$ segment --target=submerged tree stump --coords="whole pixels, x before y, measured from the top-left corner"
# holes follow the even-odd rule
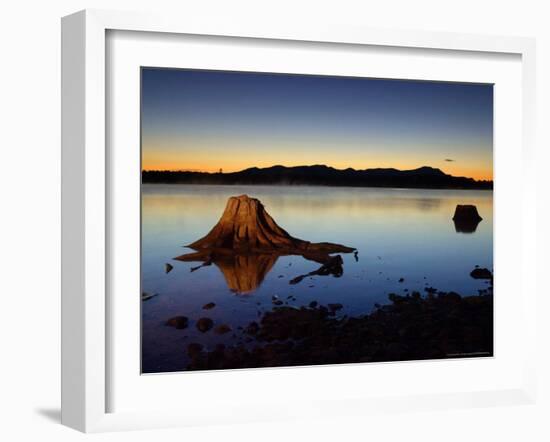
[[[176,260],[189,262],[198,261],[204,263],[191,271],[214,263],[222,272],[230,289],[238,293],[246,293],[256,289],[271,269],[279,256],[292,255],[300,255],[309,260],[317,262],[325,266],[335,262],[332,253],[352,253],[355,249],[344,245],[326,242],[314,243],[294,237],[278,225],[265,209],[260,200],[244,195],[229,198],[221,218],[208,234],[187,246],[196,251],[175,258]]]
[[[276,223],[259,200],[245,195],[235,197],[230,197],[223,214],[218,222],[206,236],[188,245],[188,247],[197,250],[222,249],[237,252],[280,252],[284,254],[309,254],[350,253],[356,249],[332,243],[314,243],[293,237]]]
[[[475,205],[457,205],[455,211],[453,218],[453,220],[478,222],[482,220],[479,214]]]
[[[482,219],[479,214],[475,205],[457,205],[455,211],[453,218],[454,223],[456,232],[463,233],[474,233],[476,230],[478,225]]]

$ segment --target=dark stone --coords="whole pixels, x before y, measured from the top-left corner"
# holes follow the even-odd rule
[[[203,332],[203,333],[208,331],[213,327],[213,323],[212,319],[208,318],[200,318],[197,322],[196,326],[199,331]]]
[[[209,310],[215,307],[217,305],[213,302],[208,302],[210,303],[205,304],[202,308],[206,310]]]
[[[177,317],[170,318],[166,323],[167,326],[169,326],[173,327],[177,329],[183,329],[187,328],[188,324],[188,318],[184,316],[175,316]]]
[[[282,307],[265,313],[259,324],[253,322],[246,328],[252,330],[254,337],[245,337],[245,342],[254,342],[253,348],[241,342],[226,347],[223,351],[201,352],[198,357],[192,358],[187,368],[191,370],[230,368],[242,368],[387,361],[448,358],[458,354],[477,354],[488,356],[493,355],[493,295],[463,297],[453,292],[446,293],[438,291],[436,296],[421,297],[417,291],[411,296],[389,295],[391,304],[379,305],[369,314],[355,317],[337,318],[330,314],[328,308],[322,305],[315,309]]]
[[[482,219],[479,214],[475,205],[457,205],[455,211],[453,218],[454,221],[460,220],[481,221]]]
[[[187,353],[190,357],[194,357],[200,354],[204,348],[202,344],[198,343],[190,343],[187,347]]]
[[[254,321],[250,323],[249,323],[244,330],[247,334],[255,335],[258,332],[259,328],[260,328],[258,323]]]
[[[479,214],[475,205],[457,205],[453,219],[455,227],[455,231],[458,233],[474,233],[476,230],[478,225],[482,219]]]
[[[327,308],[328,307],[330,311],[334,312],[339,310],[343,308],[343,305],[339,303],[331,303],[327,304]]]
[[[492,279],[493,277],[491,271],[486,268],[475,268],[470,274],[471,277],[475,279]]]
[[[226,324],[222,324],[214,328],[214,333],[220,335],[230,332],[232,330],[230,326]]]
[[[309,307],[312,308],[313,308],[317,307],[318,303],[317,301],[312,301],[309,303]]]
[[[404,278],[400,278],[398,281],[399,283],[403,283],[404,282]]]
[[[171,264],[167,263],[165,265],[165,273],[169,273],[173,268],[173,266]]]

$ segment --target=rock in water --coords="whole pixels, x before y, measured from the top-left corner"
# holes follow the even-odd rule
[[[203,317],[199,319],[196,324],[197,329],[203,333],[208,331],[213,327],[213,323],[212,319]]]
[[[457,205],[455,211],[453,218],[453,220],[462,220],[481,221],[482,219],[479,214],[475,205]]]
[[[455,211],[453,218],[454,223],[456,232],[461,233],[474,233],[476,230],[478,225],[482,219],[479,214],[475,205],[457,205]]]
[[[475,268],[475,269],[471,271],[470,276],[475,279],[492,279],[493,277],[492,273],[489,269],[485,268]]]
[[[232,330],[230,326],[226,324],[222,324],[214,328],[214,333],[218,335],[226,334]]]
[[[343,308],[343,305],[340,303],[331,303],[327,304],[327,306],[330,311],[335,312]]]
[[[165,273],[169,273],[173,268],[173,266],[171,264],[167,263],[165,265]]]
[[[188,324],[188,318],[184,316],[175,316],[177,317],[170,318],[166,323],[167,326],[169,326],[173,327],[177,329],[183,329],[187,328]]]
[[[188,345],[187,350],[188,355],[192,357],[198,355],[203,349],[204,348],[202,344],[198,343],[192,343]]]

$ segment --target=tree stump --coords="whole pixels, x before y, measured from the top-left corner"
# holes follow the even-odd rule
[[[219,221],[206,236],[188,245],[188,247],[198,251],[222,249],[226,251],[239,252],[280,252],[284,254],[327,253],[352,253],[355,249],[338,244],[330,243],[314,243],[293,237],[276,223],[259,200],[245,195],[230,197]]]
[[[453,218],[454,223],[456,232],[463,233],[474,233],[476,230],[478,225],[482,219],[479,214],[475,205],[457,205],[455,211]]]
[[[259,200],[245,195],[229,198],[221,218],[208,234],[187,246],[196,251],[175,258],[176,260],[189,262],[196,261],[203,262],[201,266],[191,269],[194,270],[214,263],[222,272],[230,289],[238,293],[246,293],[256,289],[271,269],[279,256],[292,255],[300,255],[307,259],[326,265],[335,262],[330,253],[352,253],[355,249],[344,245],[326,242],[314,243],[294,237],[276,223]]]

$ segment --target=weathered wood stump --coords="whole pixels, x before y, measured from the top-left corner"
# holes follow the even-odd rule
[[[305,278],[309,276],[319,275],[322,276],[332,275],[336,277],[342,276],[343,272],[343,261],[340,255],[333,256],[329,260],[316,270],[315,270],[303,275],[300,275],[290,280],[290,284],[296,284],[300,282]]]
[[[206,236],[186,246],[196,251],[175,258],[176,260],[189,262],[196,261],[203,262],[201,266],[193,268],[193,271],[203,266],[214,263],[222,272],[230,289],[238,293],[247,293],[258,287],[275,263],[279,256],[292,255],[300,255],[307,259],[327,266],[335,262],[332,253],[352,253],[355,249],[344,245],[326,242],[314,243],[294,237],[278,225],[265,209],[260,200],[244,195],[229,198],[225,209],[220,219]]]
[[[318,253],[349,253],[354,251],[355,249],[338,244],[328,243],[313,243],[293,237],[278,225],[268,213],[261,202],[257,199],[244,195],[234,197],[230,197],[221,218],[208,234],[202,238],[187,246],[195,250],[218,249],[231,250],[235,252],[268,252],[278,251],[289,254]]]

